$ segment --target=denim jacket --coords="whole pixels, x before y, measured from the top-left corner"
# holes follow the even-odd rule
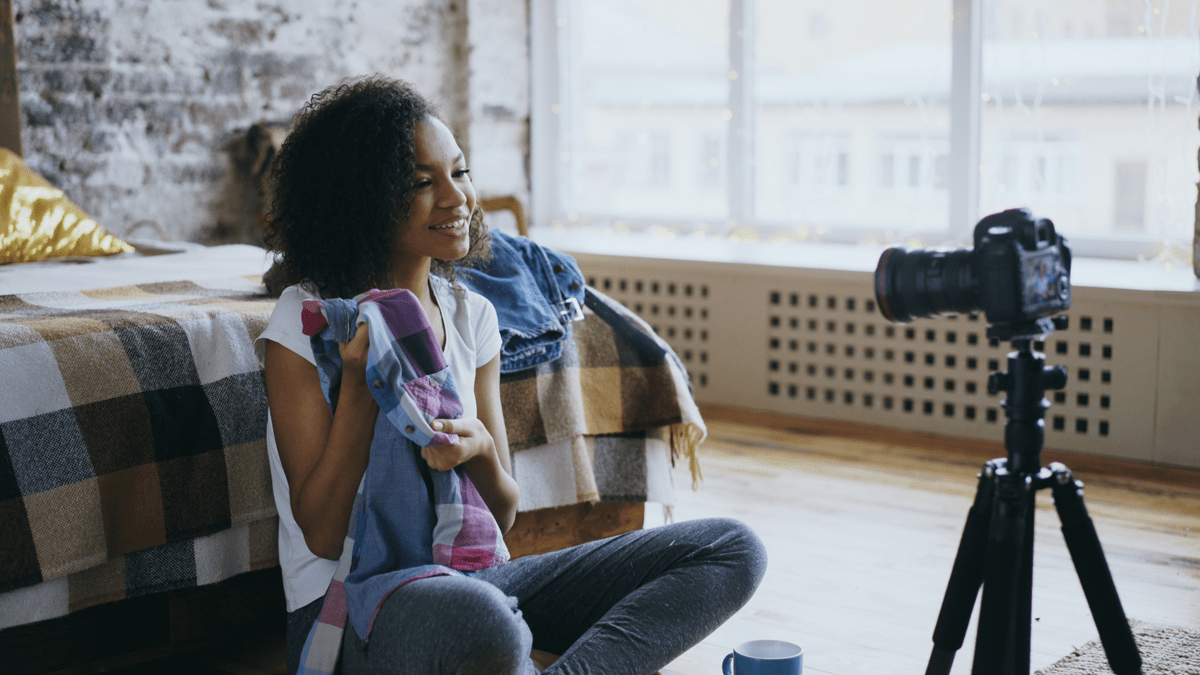
[[[571,322],[582,318],[582,305],[584,301],[584,278],[572,256],[548,249],[526,238],[509,235],[499,230],[491,230],[492,260],[477,267],[458,270],[459,278],[470,288],[490,300],[496,309],[501,336],[501,373],[511,373],[556,360],[562,354],[562,342],[567,336]]]

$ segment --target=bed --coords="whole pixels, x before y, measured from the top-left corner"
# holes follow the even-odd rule
[[[272,260],[261,248],[245,245],[207,247],[186,243],[135,242],[139,251],[100,258],[70,258],[0,266],[0,542],[0,662],[30,664],[29,672],[62,669],[94,658],[85,650],[48,654],[44,645],[23,656],[15,651],[43,621],[54,630],[85,608],[181,594],[200,587],[235,583],[249,572],[277,569],[276,526],[265,448],[266,397],[252,342],[265,326],[274,304],[260,281]],[[622,306],[589,288],[587,305],[558,361],[504,376],[501,387],[516,477],[523,491],[518,522],[506,540],[516,555],[540,552],[639,527],[644,502],[674,503],[670,466],[676,457],[691,460],[705,429],[688,390],[685,371],[663,341]],[[173,625],[181,616],[175,600],[166,602],[168,649],[178,649],[195,635]],[[190,613],[185,623],[204,622]]]
[[[0,267],[0,379],[7,383],[0,394],[0,500],[6,510],[0,529],[7,548],[0,564],[0,628],[56,617],[103,602],[214,582],[275,563],[273,508],[264,453],[265,393],[250,340],[264,328],[273,304],[259,284],[265,260],[263,251],[250,246],[207,247],[178,244],[141,246],[138,253],[102,258],[55,259]]]

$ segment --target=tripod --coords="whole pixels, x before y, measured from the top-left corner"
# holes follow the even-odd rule
[[[992,372],[988,384],[989,393],[1007,392],[1005,434],[1007,457],[988,461],[983,468],[974,502],[968,516],[934,632],[934,646],[925,675],[949,675],[956,651],[962,646],[979,588],[983,588],[972,675],[1028,675],[1030,666],[1034,521],[1036,491],[1050,487],[1066,543],[1114,674],[1141,674],[1141,658],[1127,621],[1097,535],[1083,501],[1082,483],[1073,479],[1070,469],[1057,462],[1046,468],[1040,466],[1044,437],[1043,417],[1050,404],[1044,397],[1046,389],[1062,389],[1068,375],[1063,367],[1045,367],[1044,355],[1031,350],[1032,338],[1066,327],[1066,316],[1020,324],[988,327],[988,338],[1011,341],[1016,350],[1008,355],[1008,372]]]

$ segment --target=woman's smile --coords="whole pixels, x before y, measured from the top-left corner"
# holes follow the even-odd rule
[[[469,224],[469,220],[467,216],[463,216],[454,220],[441,224],[430,227],[430,230],[445,232],[455,235],[465,235]]]

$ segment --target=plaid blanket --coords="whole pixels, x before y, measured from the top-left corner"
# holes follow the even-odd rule
[[[235,290],[209,290],[191,282],[154,283],[93,291],[0,295],[0,543],[0,628],[64,615],[102,602],[211,583],[278,563],[277,528],[265,448],[266,400],[260,371],[252,350],[253,339],[264,329],[275,301],[257,294],[256,278]],[[699,476],[694,451],[705,430],[688,388],[686,374],[666,345],[636,315],[591,289],[583,321],[574,323],[561,359],[536,369],[502,376],[501,391],[516,476],[522,487],[522,510],[590,501],[666,501],[651,453],[660,446],[692,461],[693,477]]]
[[[524,494],[526,481],[521,473],[527,454],[546,454],[545,446],[558,447],[567,457],[548,460],[573,476],[556,476],[555,480],[573,481],[576,489],[575,499],[536,505],[540,507],[587,501],[647,501],[646,445],[668,442],[672,461],[683,456],[689,462],[694,482],[701,478],[696,450],[707,432],[688,385],[686,370],[670,348],[642,319],[616,301],[589,287],[586,291],[584,320],[573,323],[560,359],[522,371],[501,375],[501,395],[510,448],[514,451],[514,468]]]
[[[275,515],[265,448],[266,400],[262,377],[251,344],[265,326],[274,302],[250,290],[211,290],[190,282],[171,282],[88,291],[0,295],[0,463],[0,593],[86,571],[70,588],[71,610],[105,600],[196,583],[205,577],[209,559],[233,553],[208,551],[196,539],[235,528],[220,541],[238,550],[240,568],[269,562],[276,553],[262,531]]]

